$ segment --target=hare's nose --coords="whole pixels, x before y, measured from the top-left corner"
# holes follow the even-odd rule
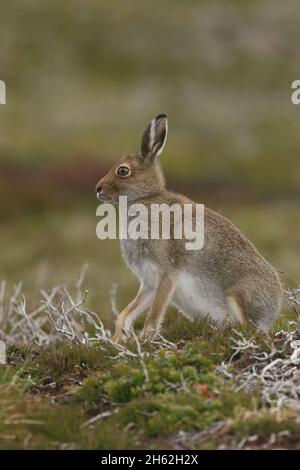
[[[102,185],[100,185],[99,182],[96,186],[96,189],[95,187],[97,195],[100,195],[102,191]]]
[[[99,201],[102,197],[103,192],[103,188],[102,184],[99,184],[99,182],[96,186],[96,196],[98,200],[99,198]]]

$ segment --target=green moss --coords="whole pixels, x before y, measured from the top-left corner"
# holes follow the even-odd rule
[[[0,417],[0,428],[4,435],[14,435],[14,441],[0,439],[0,448],[23,448],[25,438],[29,432],[32,436],[27,448],[97,448],[101,449],[150,448],[160,448],[161,443],[183,430],[191,433],[206,429],[216,422],[230,423],[230,434],[238,440],[250,434],[265,436],[272,432],[288,429],[293,437],[299,432],[299,426],[292,416],[284,416],[279,419],[264,407],[258,390],[251,393],[233,392],[232,383],[216,373],[216,366],[221,357],[214,347],[224,346],[227,352],[229,334],[209,328],[203,324],[203,337],[199,342],[190,331],[190,339],[181,345],[181,349],[170,351],[161,350],[156,356],[151,355],[145,356],[145,363],[148,373],[147,380],[138,358],[121,363],[104,355],[102,349],[87,350],[83,348],[58,343],[57,348],[50,347],[38,352],[33,348],[10,348],[9,357],[11,364],[0,369],[0,399],[3,405]],[[63,386],[56,391],[43,386],[48,383],[49,374],[54,382]],[[247,363],[250,358],[246,354],[232,365],[233,369]],[[100,418],[90,425],[86,422],[105,411],[110,413],[107,417]],[[207,440],[201,443],[201,447],[212,448],[215,444],[208,434]],[[10,424],[8,418],[11,414],[19,416],[20,425]],[[243,334],[251,338],[253,331],[242,328]],[[197,337],[202,329],[198,326],[193,334]],[[269,347],[262,338],[262,347]]]
[[[143,369],[134,362],[130,364],[117,364],[112,366],[108,373],[102,374],[95,380],[87,379],[83,384],[80,392],[80,396],[85,399],[94,401],[97,395],[101,398],[103,394],[112,402],[121,403],[125,403],[139,397],[159,394],[164,393],[170,390],[181,390],[183,386],[190,387],[196,384],[207,384],[212,387],[216,384],[217,380],[213,373],[212,362],[198,353],[196,345],[191,344],[186,346],[183,350],[172,352],[161,351],[157,357],[150,356],[145,358],[145,364],[148,374],[148,379],[147,381]]]

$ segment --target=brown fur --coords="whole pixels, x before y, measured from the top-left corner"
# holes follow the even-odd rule
[[[120,341],[124,332],[130,328],[133,321],[144,309],[151,305],[141,337],[146,340],[159,331],[166,307],[171,302],[185,314],[190,308],[182,298],[184,293],[179,284],[183,285],[186,278],[196,282],[199,289],[199,297],[204,306],[212,304],[225,320],[228,316],[233,323],[247,321],[266,332],[277,317],[281,306],[282,288],[278,273],[262,256],[255,247],[231,221],[211,210],[205,207],[205,242],[202,250],[188,252],[185,248],[185,241],[172,238],[168,240],[122,240],[121,245],[124,258],[128,265],[140,280],[140,291],[136,298],[121,313],[117,321],[115,340]],[[119,195],[127,195],[129,203],[141,202],[149,208],[154,203],[180,204],[195,203],[184,196],[167,190],[161,168],[156,154],[151,151],[151,143],[155,149],[163,147],[167,132],[167,121],[165,115],[160,115],[150,123],[143,136],[143,151],[121,158],[98,183],[96,189],[101,200],[117,204]],[[120,165],[126,165],[130,170],[130,174],[124,177],[118,176],[117,171]]]

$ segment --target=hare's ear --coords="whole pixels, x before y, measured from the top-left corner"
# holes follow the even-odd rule
[[[141,152],[144,157],[149,156],[155,157],[159,155],[162,151],[166,141],[168,130],[168,120],[166,114],[160,114],[152,120],[145,130],[142,138],[141,147]]]

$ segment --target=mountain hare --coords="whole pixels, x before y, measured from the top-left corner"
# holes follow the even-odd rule
[[[118,342],[125,339],[135,319],[150,306],[140,337],[142,341],[152,339],[159,332],[167,306],[171,304],[177,307],[181,313],[191,319],[207,315],[215,321],[222,323],[229,320],[232,324],[248,322],[266,333],[278,315],[281,305],[282,289],[278,273],[263,257],[249,240],[228,219],[205,207],[204,214],[204,245],[201,250],[189,251],[185,249],[185,240],[172,238],[168,240],[134,239],[121,240],[121,249],[127,265],[139,279],[140,287],[137,295],[119,315],[117,319],[114,339]],[[96,189],[98,199],[116,204],[120,195],[127,196],[129,205],[136,202],[143,203],[148,209],[153,204],[192,204],[194,208],[195,203],[184,196],[167,190],[158,158],[166,142],[168,126],[166,115],[160,114],[150,122],[143,135],[140,151],[120,159],[97,184]]]

